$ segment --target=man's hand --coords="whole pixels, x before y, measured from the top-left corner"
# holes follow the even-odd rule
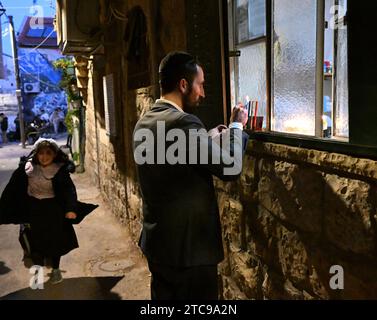
[[[208,133],[210,137],[214,138],[219,135],[224,131],[228,129],[228,127],[224,125],[220,125],[215,128],[209,131],[209,133]]]
[[[220,134],[221,133],[223,132],[223,131],[228,129],[228,127],[224,125],[220,125],[216,128]]]
[[[231,119],[230,121],[231,123],[235,122],[242,123],[243,126],[245,127],[247,123],[248,119],[248,115],[247,110],[242,104],[238,104],[237,106],[233,108],[232,113]]]
[[[67,219],[72,220],[76,219],[77,218],[77,214],[73,212],[68,212],[65,216]]]

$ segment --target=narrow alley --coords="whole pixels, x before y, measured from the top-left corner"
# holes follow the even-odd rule
[[[116,300],[120,299],[133,300],[142,300],[150,298],[149,287],[150,278],[148,268],[137,247],[132,241],[126,228],[120,225],[102,199],[98,190],[93,185],[86,174],[73,174],[72,178],[77,188],[79,199],[85,202],[99,204],[98,208],[79,225],[75,227],[80,247],[62,259],[62,269],[64,281],[56,286],[45,283],[44,290],[30,290],[29,283],[32,276],[29,272],[27,261],[23,262],[23,252],[18,240],[19,226],[1,225],[0,230],[1,254],[0,259],[0,300],[34,299],[41,300]],[[30,152],[30,146],[25,151],[17,144],[11,144],[1,148],[0,157],[0,193],[2,192],[12,173],[17,166],[19,157]],[[45,280],[48,281],[48,274],[51,270],[45,269]],[[60,140],[59,144],[63,144],[64,140]]]
[[[79,244],[77,249],[73,230],[64,219],[78,219],[89,206],[78,207],[71,181],[62,169],[67,159],[54,142],[36,151],[35,168],[29,163],[27,180],[24,174],[0,203],[0,223],[25,221],[24,212],[29,214],[33,232],[35,262],[51,256],[53,269],[44,269],[45,290],[31,290],[30,262],[24,259],[17,225],[0,225],[0,299],[147,300],[212,300],[228,301],[281,300],[377,300],[377,47],[371,37],[377,30],[375,20],[377,1],[332,0],[0,0],[0,190],[0,195],[20,160],[40,138],[57,138],[60,146],[66,145],[77,171],[72,176],[82,202],[100,206],[75,227]],[[232,163],[237,171],[224,174]],[[31,202],[16,201],[23,196]]]

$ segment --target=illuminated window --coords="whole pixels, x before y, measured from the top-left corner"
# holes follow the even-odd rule
[[[271,132],[344,140],[348,141],[349,133],[348,78],[347,23],[346,14],[347,0],[228,0],[228,11],[230,50],[231,56],[230,65],[232,104],[253,102],[250,113],[251,117],[263,118],[263,125],[255,127],[250,123],[250,128]]]

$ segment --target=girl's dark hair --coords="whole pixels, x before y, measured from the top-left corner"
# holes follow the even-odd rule
[[[198,67],[200,64],[193,56],[185,52],[171,52],[162,60],[159,69],[159,74],[161,91],[162,95],[170,93],[174,91],[177,87],[181,79],[186,79],[190,86],[192,86],[194,78],[198,73]]]
[[[32,161],[35,164],[39,164],[38,158],[37,156],[40,151],[47,148],[55,152],[56,156],[54,160],[54,163],[66,163],[69,161],[69,157],[55,144],[48,141],[41,141],[36,147],[31,155]]]

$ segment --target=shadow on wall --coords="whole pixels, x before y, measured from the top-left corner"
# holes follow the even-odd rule
[[[118,294],[110,292],[124,277],[99,277],[97,278],[85,278],[65,279],[62,283],[55,285],[49,284],[48,282],[44,284],[44,290],[33,290],[30,288],[26,288],[3,297],[0,300],[121,300],[121,298]]]
[[[226,227],[234,230],[225,230],[228,234],[238,230],[239,238],[226,241],[226,248],[229,253],[230,276],[241,290],[248,298],[291,299],[377,299],[376,221],[372,218],[376,208],[375,200],[377,193],[374,186],[350,176],[346,178],[304,166],[278,161],[262,159],[259,163],[255,183],[258,187],[258,201],[257,205],[242,196],[243,212],[237,214],[245,217],[239,222],[244,226],[234,226],[228,222]],[[344,268],[344,290],[334,290],[330,288],[330,280],[334,275],[330,273],[330,268],[336,264]],[[231,248],[239,247],[245,238],[247,244],[238,252],[232,252]],[[243,276],[249,272],[256,276],[250,280]],[[254,266],[249,262],[255,258],[260,261]]]
[[[134,240],[137,241],[140,234],[140,222],[142,219],[142,206],[140,189],[139,188],[137,172],[133,151],[133,134],[137,121],[149,111],[154,102],[155,98],[153,95],[154,87],[150,87],[137,90],[128,91],[127,96],[128,103],[126,113],[127,111],[128,117],[124,120],[126,121],[125,130],[126,130],[125,134],[126,140],[125,144],[126,152],[126,161],[125,161],[127,170],[125,174],[127,182],[126,187],[126,212],[129,229]]]
[[[291,282],[294,288],[307,292],[314,297],[336,299],[364,299],[377,297],[377,286],[373,282],[377,275],[375,269],[376,260],[373,254],[375,247],[373,236],[373,222],[368,227],[366,211],[373,212],[366,184],[360,181],[347,179],[332,175],[325,175],[321,172],[296,165],[287,164],[283,168],[281,162],[276,162],[267,172],[262,173],[262,177],[270,176],[272,183],[270,183],[271,202],[267,201],[267,209],[276,223],[275,251],[278,255],[279,267],[278,272]],[[345,290],[332,290],[328,284],[331,278],[330,269],[334,265],[341,265],[344,269]],[[364,195],[359,193],[362,187],[366,187]],[[280,206],[273,206],[277,199]]]

